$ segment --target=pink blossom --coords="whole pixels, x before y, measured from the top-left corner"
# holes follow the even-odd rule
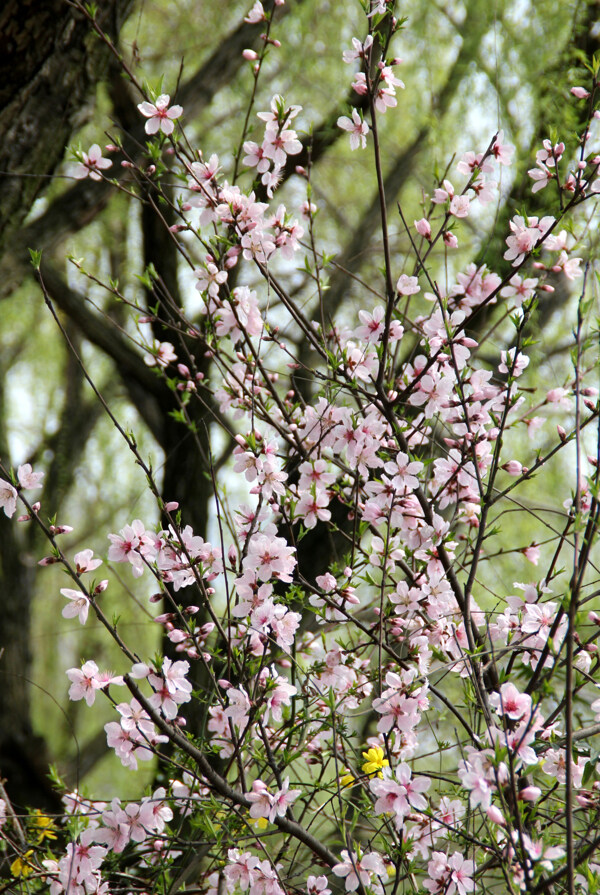
[[[102,564],[102,560],[97,558],[93,559],[93,550],[88,549],[75,553],[74,560],[77,575],[79,575],[85,572],[93,571]]]
[[[503,143],[504,137],[504,133],[501,129],[499,132],[492,148],[492,153],[494,157],[501,165],[510,166],[512,162],[512,157],[514,153],[514,146]]]
[[[420,286],[417,277],[409,276],[402,274],[396,284],[396,290],[401,294],[407,296],[420,292]]]
[[[64,588],[59,591],[67,599],[71,601],[62,611],[63,617],[68,618],[78,617],[81,624],[85,624],[87,620],[90,604],[89,599],[85,594],[78,590]]]
[[[572,94],[577,98],[582,99],[590,97],[590,92],[582,86],[575,86],[570,89],[571,94]]]
[[[9,518],[13,516],[16,509],[17,497],[17,491],[10,483],[0,478],[0,507],[3,507],[5,515]]]
[[[238,849],[228,849],[228,862],[223,871],[224,875],[229,887],[233,889],[237,883],[242,891],[246,891],[256,878],[256,871],[260,864],[259,859],[248,852],[242,854]]]
[[[44,476],[44,472],[33,472],[31,464],[27,463],[18,467],[17,476],[19,483],[23,489],[27,490],[41,487],[41,483]]]
[[[583,275],[580,266],[583,258],[575,257],[569,258],[566,252],[562,251],[556,264],[551,268],[555,272],[559,272],[561,269],[568,280],[573,280]]]
[[[556,175],[548,169],[544,164],[538,162],[538,167],[528,170],[528,175],[534,182],[532,189],[532,193],[535,193],[545,188],[550,181]]]
[[[443,188],[439,187],[435,189],[432,198],[432,202],[435,204],[443,204],[454,197],[455,193],[452,183],[447,179],[443,181]]]
[[[343,52],[343,60],[347,65],[357,59],[364,59],[373,44],[373,35],[368,35],[363,45],[360,40],[356,38],[352,37],[353,50],[347,50]]]
[[[99,181],[103,178],[101,172],[112,166],[112,161],[102,157],[102,152],[98,144],[93,144],[89,149],[88,153],[82,152],[81,157],[82,161],[73,168],[72,176],[78,179],[82,179],[88,176],[95,181]]]
[[[318,520],[327,521],[331,518],[331,513],[328,507],[330,499],[326,491],[321,491],[314,494],[307,492],[302,495],[295,508],[295,517],[302,518],[307,529],[311,529],[315,527]]]
[[[529,717],[532,709],[532,698],[527,694],[521,694],[517,689],[514,684],[507,682],[501,686],[499,693],[491,693],[489,699],[490,703],[500,715],[505,715],[514,720],[519,720],[525,717]]]
[[[557,750],[553,749],[548,749],[544,755],[544,760],[543,769],[544,773],[557,779],[559,783],[566,784],[566,753],[564,749]],[[581,787],[584,770],[589,758],[585,757],[581,757],[576,761],[571,761],[571,767],[573,786],[577,788]]]
[[[284,817],[289,807],[301,794],[301,790],[297,789],[293,790],[289,790],[289,777],[286,777],[282,784],[282,788],[273,794],[271,809],[269,815],[269,819],[272,823],[277,816]]]
[[[257,24],[267,20],[262,4],[259,0],[255,0],[255,3],[245,18],[244,21],[249,24]]]
[[[200,268],[194,271],[194,274],[197,278],[196,289],[200,292],[206,292],[211,297],[216,298],[219,293],[219,287],[227,281],[228,276],[227,271],[218,269],[214,263],[208,262],[205,267]]]
[[[526,220],[517,214],[509,224],[513,234],[506,238],[508,249],[504,254],[504,259],[512,261],[513,266],[518,266],[542,238],[554,223],[554,218],[547,216],[538,221],[538,217],[531,217]]]
[[[450,214],[458,218],[464,218],[468,216],[469,212],[470,201],[467,195],[462,195],[460,196],[455,196],[451,199],[449,209]]]
[[[306,882],[306,887],[307,895],[331,895],[331,891],[328,887],[328,882],[327,877],[323,875],[318,877],[313,875],[309,875]]]
[[[385,866],[381,857],[377,852],[371,852],[364,854],[360,860],[355,853],[351,858],[347,850],[342,850],[342,862],[333,866],[332,870],[335,875],[345,879],[345,891],[350,892],[356,891],[360,883],[376,892],[383,892],[380,885],[372,882],[372,876],[387,877]]]
[[[144,362],[149,366],[157,366],[165,368],[172,362],[177,360],[177,355],[175,354],[174,347],[170,342],[162,342],[154,340],[149,353],[144,355]]]
[[[134,577],[139,577],[143,574],[144,564],[142,557],[142,548],[146,540],[145,525],[139,520],[134,520],[131,525],[126,525],[119,535],[111,534],[107,535],[111,541],[108,553],[108,560],[114,562],[131,562]]]
[[[251,804],[249,812],[251,817],[256,819],[261,817],[268,818],[270,814],[272,806],[272,797],[267,786],[262,780],[258,779],[252,783],[252,790],[244,794],[246,798]]]
[[[383,306],[376,306],[373,311],[372,314],[364,310],[359,310],[358,315],[362,325],[355,330],[355,334],[356,338],[373,344],[378,342],[384,330],[384,320],[385,312]]]
[[[249,543],[248,553],[244,561],[244,569],[256,569],[259,580],[268,581],[272,576],[286,583],[292,582],[292,573],[297,561],[293,556],[295,550],[287,545],[286,541],[282,538],[269,536],[265,534],[254,534]]]
[[[353,108],[352,113],[352,119],[345,116],[338,117],[337,123],[338,127],[347,131],[350,133],[350,149],[354,150],[360,147],[365,149],[366,145],[366,137],[369,131],[369,127],[367,122],[363,120],[357,110]]]
[[[457,165],[457,170],[461,173],[470,178],[475,171],[483,173],[490,173],[493,169],[489,159],[483,160],[483,153],[476,154],[471,151],[464,153]]]
[[[301,794],[301,790],[297,789],[289,790],[290,778],[286,777],[282,784],[282,788],[275,793],[271,794],[263,780],[255,780],[252,786],[252,792],[245,793],[247,800],[253,804],[250,810],[250,817],[263,817],[273,823],[276,817],[284,817],[289,807]]]
[[[503,287],[500,291],[500,295],[505,298],[513,298],[516,307],[521,307],[522,303],[532,298],[539,281],[533,278],[523,279],[516,273],[510,280],[507,286]]]
[[[182,107],[176,104],[169,109],[170,95],[162,94],[157,97],[155,104],[145,101],[136,106],[142,115],[148,119],[145,125],[145,129],[146,133],[151,135],[161,131],[166,135],[172,134],[174,127],[174,120],[178,119],[183,113]]]
[[[530,360],[528,356],[516,351],[518,349],[514,348],[507,351],[501,351],[501,363],[498,368],[499,372],[509,374],[514,377],[520,376],[529,364]]]
[[[90,660],[82,665],[81,669],[77,668],[68,669],[66,673],[72,683],[68,693],[70,700],[77,701],[84,698],[88,706],[93,705],[97,691],[111,685],[124,685],[122,676],[113,676],[107,672],[99,672],[98,667],[94,661]]]

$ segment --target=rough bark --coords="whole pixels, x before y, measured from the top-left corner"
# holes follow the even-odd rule
[[[81,122],[94,88],[105,72],[109,56],[108,50],[90,31],[89,23],[64,0],[5,0],[0,13],[0,132],[3,138],[0,142],[0,249],[4,246],[8,235],[20,225],[62,158],[74,130]],[[131,0],[105,0],[98,8],[98,19],[105,31],[115,38],[132,4]]]

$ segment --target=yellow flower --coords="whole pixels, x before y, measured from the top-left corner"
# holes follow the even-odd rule
[[[388,761],[384,756],[384,753],[382,747],[370,747],[368,751],[361,753],[366,760],[362,767],[363,772],[370,776],[377,774],[378,777],[382,777],[381,769],[390,765]]]
[[[37,844],[43,843],[44,839],[53,840],[57,838],[54,824],[51,818],[44,814],[38,809],[33,812],[32,819],[32,825],[38,834]]]
[[[346,788],[352,786],[355,781],[355,777],[346,768],[346,773],[340,777],[340,784],[342,788]]]
[[[29,876],[34,872],[35,868],[27,859],[35,853],[32,848],[20,856],[16,858],[11,865],[11,874],[16,878],[25,878]]]

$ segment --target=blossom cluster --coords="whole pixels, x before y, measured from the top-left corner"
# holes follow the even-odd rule
[[[268,204],[303,145],[292,125],[301,110],[276,95],[260,119],[263,142],[241,141],[250,188],[227,180],[223,159],[170,143],[181,184],[173,238],[199,236],[196,256],[183,241],[201,300],[195,321],[164,303],[172,341],[145,341],[146,362],[169,387],[183,420],[190,405],[224,422],[226,475],[212,468],[217,535],[210,541],[186,522],[186,508],[164,496],[160,526],[135,518],[108,536],[105,563],[126,567],[126,587],[152,584],[147,610],[162,632],[165,655],[145,656],[103,612],[109,581],[89,578],[104,562],[90,547],[71,554],[55,541],[69,526],[48,525],[22,492],[41,487],[42,476],[27,463],[0,479],[0,505],[11,518],[21,498],[28,512],[20,520],[40,523],[53,548],[41,565],[62,564],[74,586],[60,589],[65,619],[99,619],[125,657],[119,673],[101,670],[93,658],[67,670],[70,700],[95,709],[101,700],[114,713],[104,727],[108,746],[127,770],[159,757],[164,785],[139,801],[102,803],[67,795],[64,853],[39,860],[33,849],[18,854],[12,876],[45,878],[53,895],[108,894],[108,871],[124,852],[138,891],[150,890],[151,873],[165,873],[165,886],[193,871],[209,895],[279,895],[306,888],[307,895],[329,895],[336,876],[348,892],[395,893],[399,878],[434,895],[469,895],[485,873],[495,886],[541,892],[550,873],[566,874],[576,853],[574,836],[584,843],[600,807],[595,754],[586,740],[600,713],[597,691],[599,614],[583,617],[591,548],[598,528],[599,440],[586,460],[584,446],[600,415],[590,339],[581,336],[586,312],[580,301],[571,372],[555,387],[536,394],[529,324],[539,298],[559,285],[567,291],[582,272],[566,215],[595,192],[595,153],[565,179],[558,168],[568,156],[564,143],[544,140],[531,173],[534,195],[554,180],[564,194],[552,215],[515,214],[504,237],[507,274],[459,258],[457,233],[476,208],[498,200],[499,166],[510,166],[514,150],[498,130],[483,151],[467,151],[431,190],[421,218],[408,228],[412,255],[385,258],[385,295],[373,288],[361,307],[329,321],[324,310],[323,254],[302,245],[303,229],[283,203]],[[571,458],[576,450],[576,478],[560,512],[563,524],[539,522],[552,545],[503,539],[501,527],[513,511],[527,512],[527,485],[557,455]],[[381,0],[369,9],[369,34],[343,56],[362,65],[352,84],[358,102],[367,96],[371,123],[398,104],[397,59],[373,64],[379,21],[393,14],[392,0]],[[171,137],[183,111],[165,94],[138,106],[148,133]],[[320,303],[303,307],[285,283],[302,256]],[[365,144],[369,125],[357,110],[337,121],[355,149]],[[546,561],[546,573],[505,575],[514,558],[527,569]],[[247,25],[271,24],[260,1],[246,16]],[[186,867],[184,848],[207,842],[196,867]],[[96,150],[81,162],[91,177],[104,167]],[[159,487],[133,442],[128,442],[157,496]],[[11,827],[10,807],[0,798],[0,828]],[[496,314],[491,336],[480,331],[485,310]],[[436,249],[443,253],[446,280],[435,275]],[[561,567],[570,548],[574,571],[567,583]]]

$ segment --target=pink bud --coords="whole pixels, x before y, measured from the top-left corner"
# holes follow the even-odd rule
[[[109,583],[107,579],[103,579],[105,580],[100,581],[98,585],[95,587],[94,591],[94,595],[98,595],[103,592],[107,589]]]
[[[58,559],[52,556],[47,556],[38,562],[38,565],[43,566],[48,566],[54,564],[59,561]]]
[[[164,508],[166,512],[172,512],[176,511],[179,507],[179,503],[176,501],[170,501],[165,504]]]
[[[159,593],[155,594],[154,594],[149,597],[149,602],[152,603],[156,603],[160,602],[163,598],[163,594]]]
[[[516,477],[522,474],[523,467],[520,462],[515,460],[511,460],[504,464],[502,468],[510,475]]]
[[[540,554],[540,550],[537,544],[533,543],[529,547],[525,548],[521,551],[527,560],[533,564],[537,566],[539,560]]]
[[[224,263],[224,268],[227,270],[232,269],[237,263],[240,252],[236,250],[240,247],[235,247],[227,252]]]
[[[250,49],[244,49],[242,53],[243,58],[248,61],[254,61],[258,59],[258,54],[254,50]]]
[[[131,677],[135,679],[142,679],[147,677],[150,673],[150,667],[145,663],[137,663],[132,666],[130,674]]]
[[[581,86],[572,87],[570,92],[577,98],[581,99],[586,98],[590,96],[590,92]]]
[[[31,517],[28,513],[23,515],[19,516],[16,521],[19,522],[25,522],[30,521]]]
[[[540,788],[533,786],[528,786],[519,791],[519,799],[530,802],[534,802],[539,799],[542,793]]]
[[[429,240],[432,238],[431,227],[427,219],[423,218],[418,221],[414,221],[415,228],[420,235]]]
[[[560,439],[563,443],[565,442],[567,437],[565,429],[561,426],[557,424],[557,432]]]
[[[443,235],[443,240],[446,246],[450,248],[454,248],[458,247],[458,241],[455,235],[450,231],[445,231]]]
[[[493,823],[503,826],[505,825],[505,820],[503,815],[501,811],[494,805],[490,805],[486,812],[489,820]]]

